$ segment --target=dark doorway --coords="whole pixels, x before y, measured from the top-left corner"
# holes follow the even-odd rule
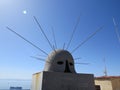
[[[69,66],[68,60],[66,60],[65,67],[65,71],[63,72],[67,73],[71,73]]]

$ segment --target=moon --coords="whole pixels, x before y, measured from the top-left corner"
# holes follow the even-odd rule
[[[23,14],[27,14],[27,11],[25,10],[23,10]]]

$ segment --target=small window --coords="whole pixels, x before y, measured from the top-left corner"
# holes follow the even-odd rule
[[[72,66],[73,66],[73,63],[70,62],[69,64]]]
[[[61,65],[65,62],[62,61],[58,61],[57,64]]]
[[[96,90],[101,90],[100,85],[95,85]]]

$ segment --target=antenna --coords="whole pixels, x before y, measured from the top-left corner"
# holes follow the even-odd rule
[[[73,38],[75,32],[77,28],[80,21],[80,15],[75,26],[73,30],[72,34],[70,38],[70,41],[69,41],[66,49],[68,49],[70,45]]]
[[[115,29],[115,31],[119,42],[120,44],[120,35],[118,29],[118,25],[116,23],[114,18],[113,17],[113,21]]]
[[[54,40],[55,46],[56,49],[57,47],[57,43],[56,42],[55,35],[53,27],[52,28],[52,32]]]
[[[39,28],[48,42],[48,43],[52,49],[53,51],[54,49],[52,46],[52,45],[49,40],[45,33],[40,24],[35,16],[33,16],[35,21],[36,21],[37,24]]]
[[[6,28],[18,36],[24,40],[28,43],[32,45],[32,46],[36,48],[45,54],[48,55],[45,51],[41,49],[37,46],[33,44],[33,43],[29,41],[19,34],[10,28],[8,27],[6,27]]]
[[[90,39],[99,31],[103,28],[103,26],[99,28],[93,33],[88,37],[81,43],[74,49],[73,50],[71,53],[75,52],[78,48],[79,48]]]
[[[107,76],[107,72],[106,61],[105,56],[103,62],[104,60],[104,75]]]

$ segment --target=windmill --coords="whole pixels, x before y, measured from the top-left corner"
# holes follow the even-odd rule
[[[37,25],[38,25],[39,29],[42,33],[47,41],[51,49],[53,50],[52,53],[55,53],[55,56],[59,55],[56,53],[61,53],[61,52],[66,54],[70,54],[68,56],[72,57],[70,56],[72,56],[71,53],[72,54],[77,50],[90,39],[95,35],[96,35],[96,33],[100,31],[103,27],[103,26],[99,28],[84,40],[83,39],[82,43],[78,44],[70,53],[68,50],[69,47],[73,38],[75,32],[79,23],[80,19],[80,17],[79,17],[75,26],[71,35],[70,39],[66,48],[65,49],[65,44],[63,45],[63,49],[58,49],[57,47],[54,31],[52,27],[53,36],[55,44],[56,45],[52,45],[50,41],[44,31],[42,27],[35,16],[33,17]],[[19,37],[21,38],[28,43],[43,53],[48,56],[48,60],[47,60],[37,57],[32,56],[32,58],[34,58],[41,61],[45,61],[47,63],[51,63],[49,60],[51,59],[49,58],[51,54],[49,54],[42,49],[37,46],[30,41],[25,38],[21,35],[19,34],[15,31],[9,27],[6,27],[8,30],[15,34]],[[73,59],[71,59],[73,60],[69,62],[73,62],[72,61],[74,62],[70,65],[75,64],[82,64],[87,65],[90,63],[74,63],[75,58]],[[68,65],[67,64],[69,60],[66,59],[66,62],[65,62],[68,67]],[[63,56],[64,58],[64,55]]]

